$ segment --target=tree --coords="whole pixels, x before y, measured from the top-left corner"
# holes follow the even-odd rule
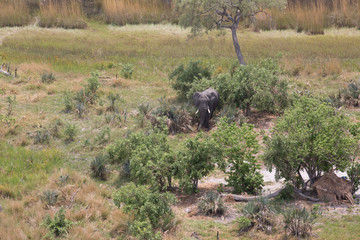
[[[266,146],[266,150],[264,154],[264,162],[270,170],[274,167],[276,170],[276,178],[285,178],[285,180],[292,182],[294,186],[306,188],[307,184],[300,173],[302,170],[308,174],[311,184],[324,173],[330,172],[335,169],[343,171],[350,165],[351,161],[356,154],[357,148],[357,139],[351,132],[351,125],[348,118],[337,112],[334,108],[318,99],[306,96],[296,99],[293,107],[286,111],[283,116],[278,121],[273,131],[271,138],[265,139]]]
[[[180,12],[180,25],[187,27],[192,27],[191,31],[194,36],[204,29],[207,31],[212,30],[216,28],[221,29],[231,29],[233,43],[238,60],[241,65],[246,65],[239,45],[236,31],[241,21],[247,18],[251,18],[254,19],[257,14],[271,8],[276,8],[283,9],[287,1],[281,0],[204,0],[177,0],[176,11]]]

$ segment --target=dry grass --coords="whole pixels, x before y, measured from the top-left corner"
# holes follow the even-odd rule
[[[29,23],[30,18],[30,14],[26,4],[25,1],[21,0],[0,0],[0,27],[11,26],[23,26]]]
[[[78,0],[66,0],[60,1],[54,0],[50,0],[40,5],[40,15],[39,26],[44,27],[60,27],[68,29],[73,29],[78,28],[82,29],[87,27],[87,25],[83,18],[83,14],[81,6]]]
[[[158,23],[164,20],[168,20],[171,13],[171,7],[163,2],[165,1],[155,0],[103,0],[102,4],[103,10],[105,14],[106,22],[121,25],[129,24],[150,23]]]

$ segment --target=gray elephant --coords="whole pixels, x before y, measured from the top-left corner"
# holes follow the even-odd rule
[[[208,89],[202,92],[195,92],[193,95],[193,101],[198,110],[197,113],[200,112],[200,116],[199,129],[202,127],[209,129],[209,123],[216,108],[219,102],[219,95],[217,91],[211,88]]]

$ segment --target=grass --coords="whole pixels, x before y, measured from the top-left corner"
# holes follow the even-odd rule
[[[53,149],[46,149],[39,151],[28,150],[22,147],[14,147],[4,142],[0,142],[0,149],[1,147],[0,156],[1,171],[0,180],[1,183],[0,188],[0,195],[3,197],[21,197],[21,194],[28,192],[40,185],[45,183],[49,174],[54,168],[59,166],[62,162],[62,155],[57,151]]]
[[[356,215],[350,215],[348,216],[340,216],[333,218],[329,218],[323,219],[323,224],[317,227],[316,233],[318,234],[317,239],[322,240],[334,240],[338,239],[349,240],[358,239],[360,235],[360,231],[359,227],[360,221],[360,216]]]
[[[21,0],[1,0],[0,3],[0,27],[10,26],[23,26],[29,23],[30,19],[30,13],[25,2]]]

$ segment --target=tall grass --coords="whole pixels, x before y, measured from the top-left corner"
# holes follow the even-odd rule
[[[0,0],[0,27],[11,26],[22,26],[28,24],[30,20],[30,14],[25,1],[23,0]]]
[[[128,24],[151,23],[158,23],[164,20],[168,20],[170,16],[171,12],[171,4],[165,3],[171,1],[157,0],[103,0],[102,5],[105,16],[105,19],[107,23],[122,25]]]
[[[82,10],[81,5],[78,0],[49,0],[43,2],[40,6],[40,15],[39,26],[44,27],[61,27],[67,29],[71,29],[80,28],[82,29],[87,27],[87,25],[83,18],[83,14]]]

